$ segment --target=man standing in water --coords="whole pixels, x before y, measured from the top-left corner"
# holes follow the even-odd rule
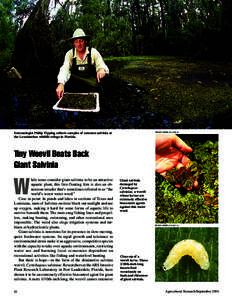
[[[76,92],[79,92],[79,88],[84,87],[83,83],[86,83],[94,88],[98,82],[99,83],[101,79],[105,77],[105,75],[109,73],[109,69],[104,62],[102,57],[98,51],[94,48],[88,47],[87,45],[90,39],[90,36],[86,35],[82,29],[77,29],[70,40],[73,44],[74,47],[66,53],[64,63],[59,72],[58,77],[58,85],[56,91],[57,95],[59,99],[63,97],[64,91],[64,87],[66,83],[71,77],[76,80],[72,84]]]

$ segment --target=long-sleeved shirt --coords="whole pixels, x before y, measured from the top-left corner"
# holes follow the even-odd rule
[[[82,61],[77,54],[77,52],[75,48],[74,55],[73,57],[73,49],[69,50],[66,54],[65,56],[64,63],[60,69],[58,76],[58,83],[61,83],[65,85],[65,84],[69,79],[71,75],[71,70],[72,66],[73,58],[76,57],[76,64],[79,65],[83,65],[88,64],[87,57],[88,52],[89,54],[89,47],[86,47],[86,52],[84,57]],[[96,69],[96,73],[99,69],[104,69],[107,74],[109,73],[109,69],[108,68],[104,62],[102,57],[98,51],[94,48],[91,48],[91,64],[95,65]]]

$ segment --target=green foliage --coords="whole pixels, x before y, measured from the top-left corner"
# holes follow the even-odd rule
[[[0,67],[6,65],[9,61],[11,57],[13,50],[16,33],[16,28],[17,28],[13,21],[13,15],[10,13],[13,11],[14,7],[13,2],[9,0],[2,0],[0,4]]]
[[[18,25],[16,26],[20,29],[23,25],[25,20],[32,12],[35,7],[35,2],[37,2],[37,0],[13,0],[14,4],[15,14],[15,18],[14,23]]]
[[[144,97],[149,107],[149,111],[156,113],[159,112],[175,123],[178,123],[184,120],[194,120],[200,117],[210,117],[219,113],[223,113],[232,108],[232,92],[231,85],[232,63],[227,63],[225,71],[225,66],[223,62],[211,62],[207,61],[189,62],[178,57],[146,56],[135,57],[118,58],[114,61],[124,62],[124,66],[118,65],[118,69],[114,73],[124,79],[146,89],[147,93]]]
[[[199,176],[199,173],[197,169],[197,163],[195,162],[190,162],[187,167],[182,167],[178,169],[177,168],[173,168],[173,169],[166,172],[165,178],[171,183],[176,185],[180,185],[187,189],[188,190],[192,188],[194,188],[194,182],[198,180]]]
[[[94,109],[96,106],[96,98],[94,95],[90,95],[72,94],[64,94],[61,101],[59,102],[58,107],[62,108],[79,109]]]
[[[183,140],[191,147],[192,147],[193,151],[189,156],[190,159],[197,164],[198,180],[199,185],[198,188],[187,191],[185,188],[177,189],[173,183],[169,183],[166,179],[158,174],[156,174],[156,223],[218,223],[218,141],[213,141],[209,140],[203,143],[191,140],[191,135],[190,137]]]
[[[113,55],[117,56],[126,55],[132,52],[131,45],[131,27],[128,18],[128,16],[123,9],[121,14],[116,16],[114,12],[110,13],[107,1],[98,1],[92,0],[87,2],[84,6],[78,0],[75,5],[75,8],[71,9],[71,4],[59,9],[56,15],[54,16],[50,26],[54,41],[56,42],[70,38],[76,28],[82,28],[87,34],[91,35],[91,46],[97,48],[103,56],[109,56]]]
[[[34,1],[30,0],[2,0],[0,4],[0,68],[5,68],[10,62],[11,58],[14,48],[16,36],[18,31],[22,26],[25,19],[32,11],[34,7]]]
[[[110,1],[106,0],[98,1],[94,0],[86,1],[77,0],[71,3],[67,2],[61,7],[53,17],[53,21],[51,25],[52,32],[55,37],[64,36],[61,38],[67,38],[77,27],[81,27],[92,35],[93,46],[97,47],[106,57],[111,55],[118,56],[136,54],[165,54],[169,53],[176,54],[186,54],[193,57],[200,56],[209,57],[212,53],[212,57],[222,55],[222,50],[218,44],[225,36],[220,34],[225,32],[225,28],[231,28],[230,18],[225,13],[229,14],[230,9],[227,10],[227,4],[220,1],[180,1],[132,1]]]
[[[65,51],[64,47],[60,47],[60,41],[69,38],[77,27],[81,27],[92,36],[92,46],[97,48],[104,56],[123,56],[127,55],[156,54],[188,55],[194,58],[199,57],[223,58],[231,59],[231,44],[228,37],[232,27],[232,20],[231,16],[232,8],[230,1],[211,0],[185,1],[181,0],[175,1],[138,1],[80,0],[60,2],[56,0],[54,4],[50,1],[49,29],[53,38],[54,45],[56,45],[55,53],[58,57]],[[11,55],[17,30],[22,28],[25,20],[32,12],[38,0],[2,0],[0,6],[0,18],[1,22],[0,35],[1,63],[9,59]]]
[[[195,228],[189,228],[191,227],[183,228],[162,228],[156,227],[155,232],[155,280],[161,282],[218,282],[218,228]],[[173,246],[178,242],[185,239],[193,239],[201,243],[205,248],[208,254],[209,258],[210,266],[207,271],[201,269],[197,263],[189,256],[182,257],[178,264],[171,269],[165,272],[160,269]]]

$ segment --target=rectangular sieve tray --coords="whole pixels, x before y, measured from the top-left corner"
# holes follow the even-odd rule
[[[68,111],[75,112],[99,112],[100,110],[99,93],[63,93],[66,95],[94,95],[96,100],[96,104],[95,108],[91,109],[87,109],[75,107],[65,107],[59,106],[63,98],[63,97],[58,100],[58,101],[53,107],[54,110]]]

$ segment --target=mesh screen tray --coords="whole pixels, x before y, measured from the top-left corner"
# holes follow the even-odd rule
[[[84,112],[99,112],[100,110],[99,95],[98,93],[64,93],[63,97],[53,106],[54,111],[55,110]]]

